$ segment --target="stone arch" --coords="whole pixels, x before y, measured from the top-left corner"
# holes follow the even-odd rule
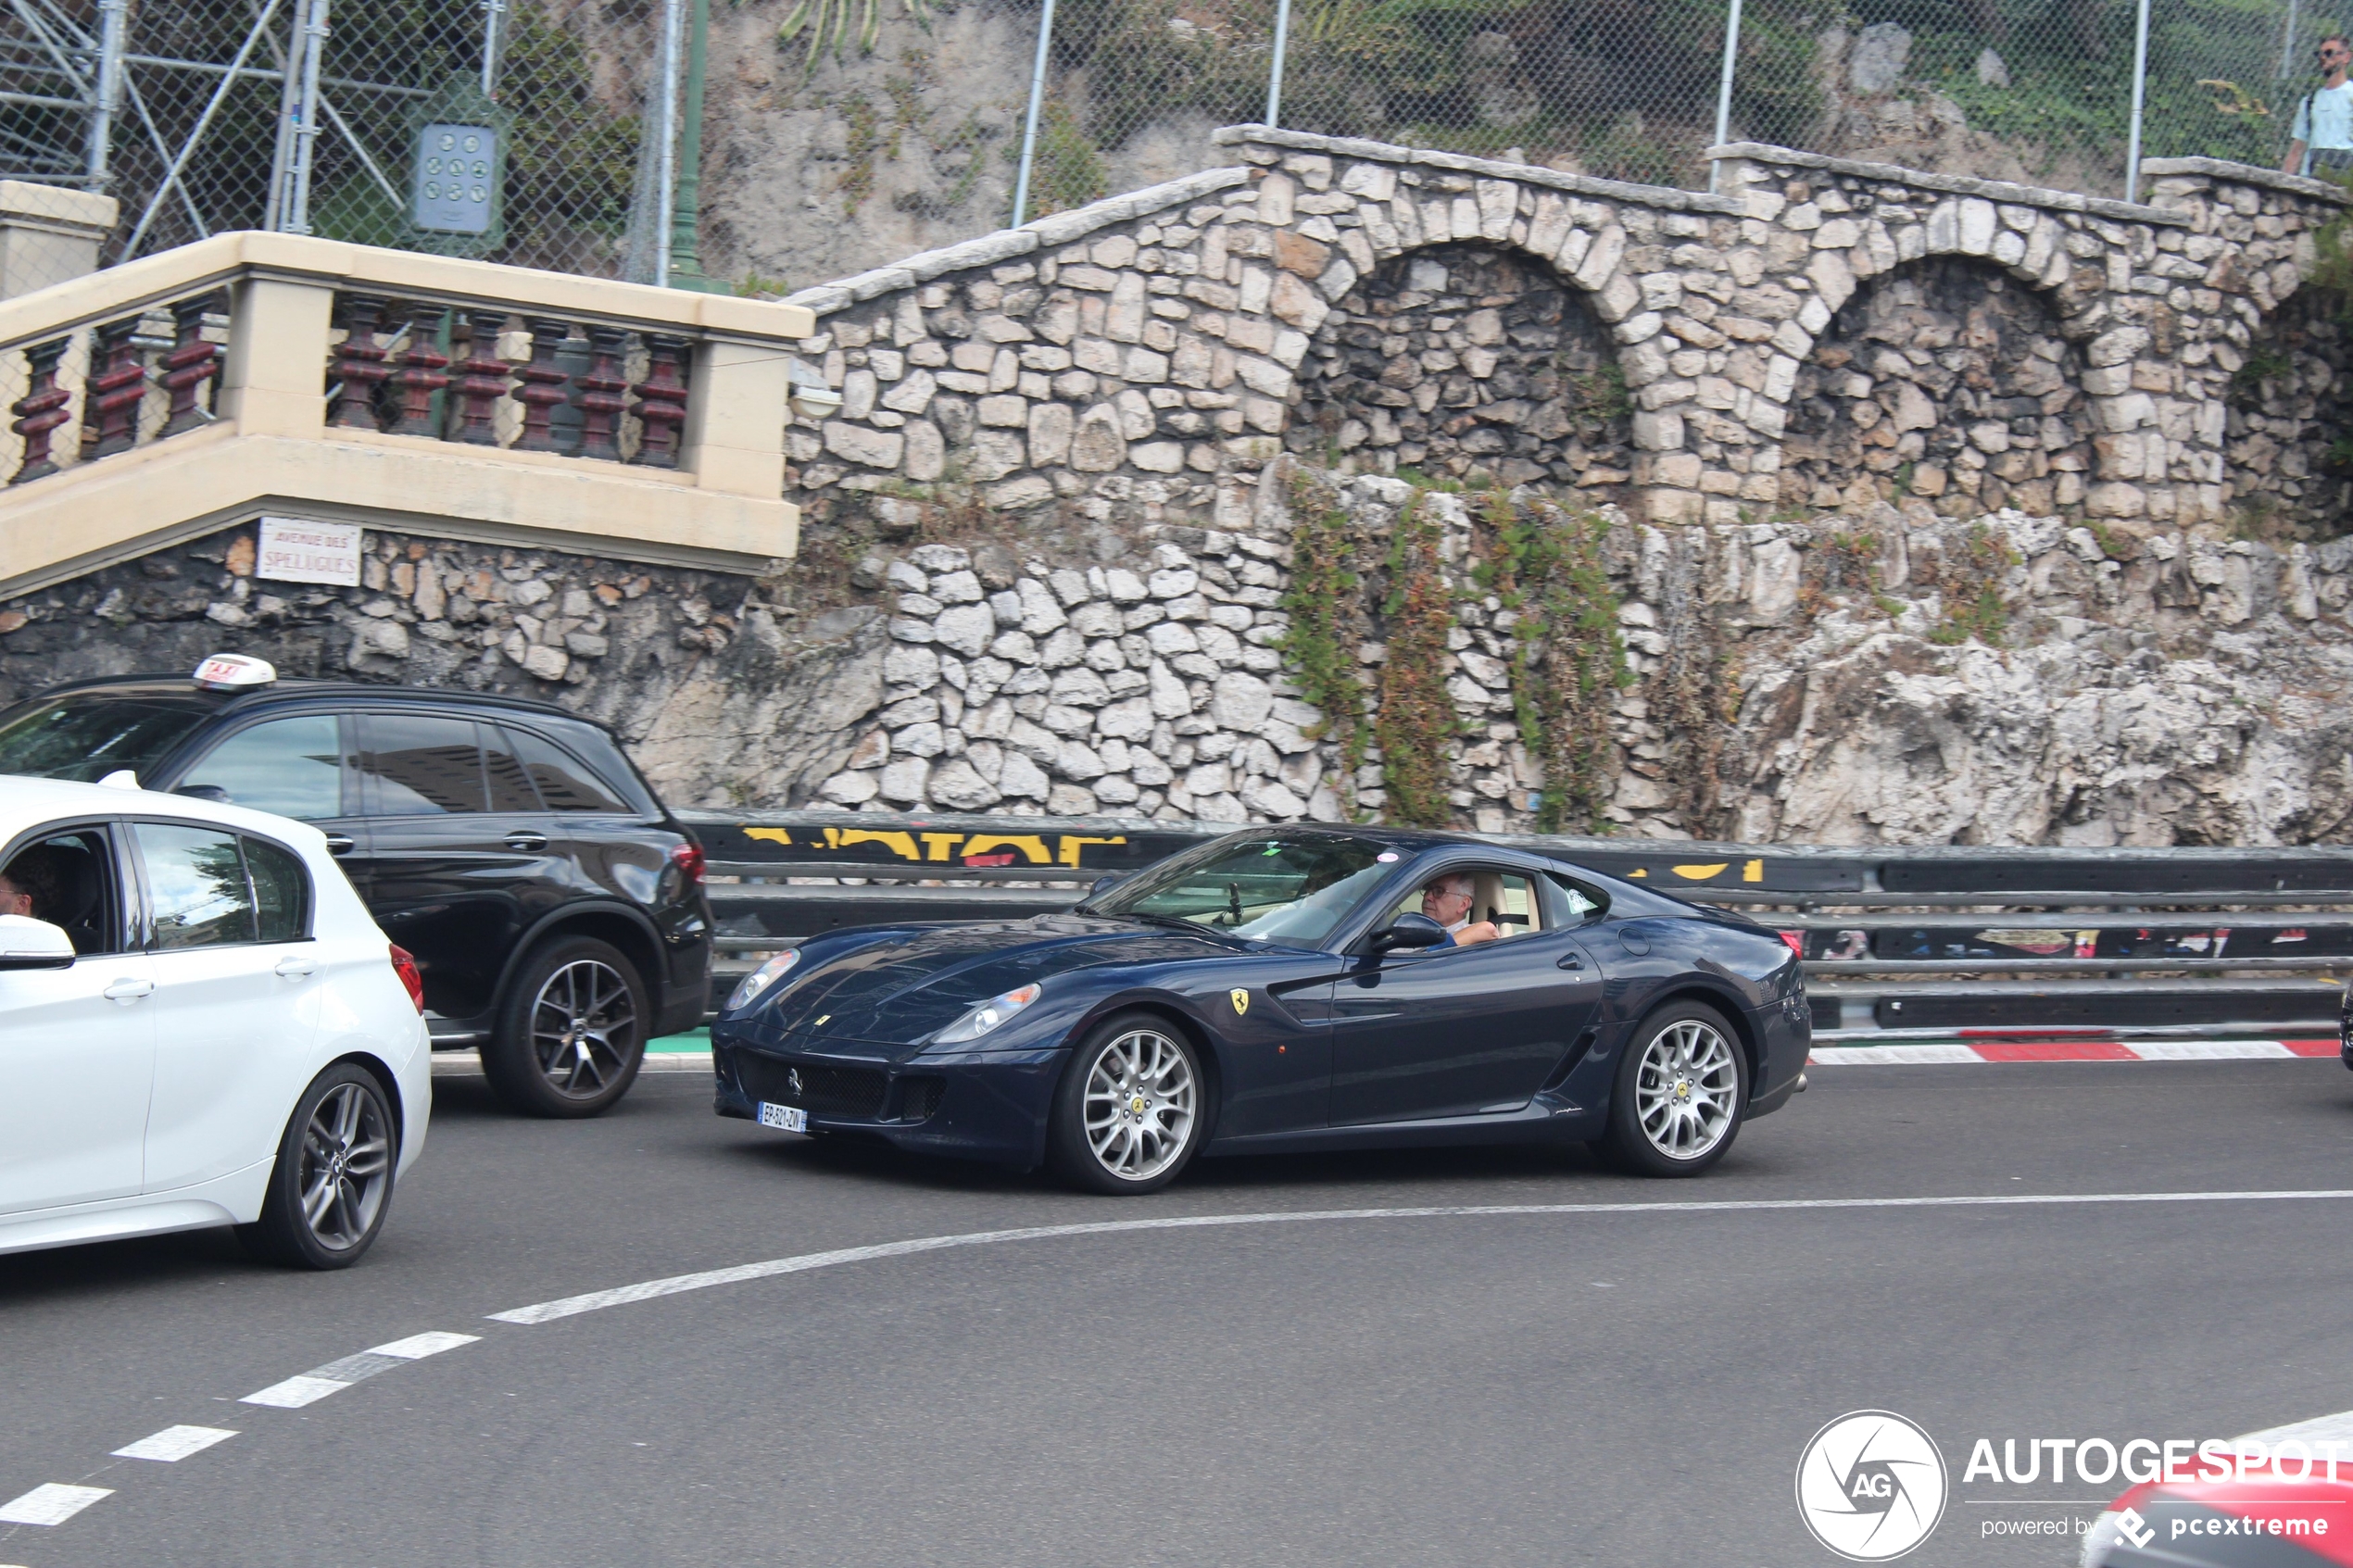
[[[1796,375],[1782,459],[1781,497],[1784,503],[1829,508],[1918,495],[1953,516],[2010,506],[2044,516],[2081,505],[2097,457],[2082,350],[2052,295],[2011,266],[1970,253],[1931,254],[1877,275],[1860,285],[1825,325]]]
[[[1284,443],[1295,454],[1334,454],[1344,467],[1385,474],[1406,467],[1457,480],[1481,472],[1505,484],[1541,482],[1611,494],[1632,479],[1631,408],[1623,370],[1604,325],[1582,289],[1547,258],[1508,244],[1473,238],[1401,249],[1354,281],[1315,333],[1297,372]]]
[[[2331,301],[2300,288],[2263,317],[2245,348],[2221,353],[2229,370],[2223,469],[2232,508],[2253,531],[2285,537],[2325,538],[2353,530],[2353,452],[2340,446],[2353,436],[2353,334],[2341,323]]]

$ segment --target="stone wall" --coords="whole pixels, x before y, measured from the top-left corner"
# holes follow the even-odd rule
[[[1318,334],[1302,364],[1285,444],[1313,460],[1336,453],[1383,474],[1402,467],[1460,478],[1477,471],[1509,485],[1542,482],[1612,493],[1630,481],[1630,405],[1607,336],[1579,296],[1551,268],[1490,246],[1449,244],[1390,261],[1354,285]]]
[[[845,399],[837,416],[794,429],[789,491],[821,524],[878,491],[961,485],[991,508],[1231,528],[1263,467],[1290,442],[1309,449],[1362,423],[1373,469],[1407,445],[1529,470],[1626,472],[1626,504],[1647,521],[1732,523],[1782,505],[1789,459],[1813,465],[1794,490],[1894,499],[1897,476],[1828,458],[1819,431],[1788,443],[1793,395],[1841,312],[1879,280],[1969,280],[1960,298],[1926,302],[1932,314],[1967,320],[1994,290],[2032,291],[2049,316],[2020,337],[2065,343],[2056,369],[2074,379],[2063,440],[1989,453],[1960,430],[1945,435],[1951,475],[1977,450],[1999,486],[2050,483],[2053,508],[2165,523],[2222,518],[2233,495],[2225,443],[2233,379],[2267,317],[2299,286],[2315,232],[2347,198],[2320,182],[2208,160],[2152,160],[2147,207],[1745,144],[1717,150],[1720,194],[1621,184],[1517,165],[1245,126],[1216,133],[1242,161],[793,295],[821,319],[802,350]],[[1574,297],[1605,331],[1631,409],[1624,469],[1552,400],[1464,389],[1434,438],[1415,442],[1346,403],[1380,344],[1402,334],[1462,365],[1467,325],[1387,332],[1412,286],[1414,260],[1468,245],[1516,276],[1489,298],[1557,296],[1564,325]],[[2080,501],[2058,501],[2062,480],[2090,438]],[[2014,380],[2035,352],[1994,350]],[[1941,257],[1969,257],[1969,272],[1920,268]],[[1478,416],[1514,404],[1523,423]]]
[[[2081,507],[2093,463],[2082,352],[2063,333],[2040,295],[1993,267],[1948,257],[1903,268],[1861,291],[1835,316],[1799,374],[1781,482],[1782,501],[1829,511],[1906,494],[1926,497],[1953,516],[2012,506],[2043,516]]]
[[[214,651],[247,652],[271,659],[283,675],[492,691],[548,700],[614,726],[671,804],[720,806],[802,796],[838,766],[881,695],[883,626],[873,606],[796,607],[790,583],[370,530],[359,587],[273,583],[254,577],[255,534],[250,524],[190,541],[0,605],[0,701],[12,702],[65,681],[132,673],[185,674]]]
[[[2256,530],[2323,537],[2345,533],[2353,525],[2353,447],[2340,445],[2353,436],[2353,339],[2338,318],[2337,301],[2299,294],[2267,318],[2233,380],[2227,439],[2227,456],[2238,511]]]

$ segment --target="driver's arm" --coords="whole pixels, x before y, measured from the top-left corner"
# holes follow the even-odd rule
[[[1453,935],[1455,946],[1468,946],[1498,940],[1501,935],[1498,925],[1491,922],[1480,921],[1470,923]]]

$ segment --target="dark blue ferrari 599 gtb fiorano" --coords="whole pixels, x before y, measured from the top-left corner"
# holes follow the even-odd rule
[[[863,1135],[915,1151],[1055,1170],[1080,1185],[1109,1194],[1156,1191],[1197,1156],[1489,1142],[1597,1140],[1622,1168],[1658,1176],[1698,1173],[1725,1154],[1743,1120],[1779,1109],[1802,1085],[1811,1023],[1797,955],[1756,923],[1544,857],[1455,835],[1384,828],[1281,827],[1224,836],[1098,889],[1071,912],[1016,921],[912,923],[835,931],[775,958],[738,985],[712,1028],[719,1112],[792,1131]]]

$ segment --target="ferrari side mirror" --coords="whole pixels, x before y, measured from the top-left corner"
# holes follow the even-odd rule
[[[1126,880],[1128,872],[1115,872],[1100,877],[1092,884],[1088,895],[1088,899],[1099,896]]]
[[[1374,951],[1380,952],[1407,948],[1419,949],[1445,945],[1450,937],[1444,927],[1428,916],[1416,912],[1400,914],[1387,928],[1374,934],[1371,943]]]

